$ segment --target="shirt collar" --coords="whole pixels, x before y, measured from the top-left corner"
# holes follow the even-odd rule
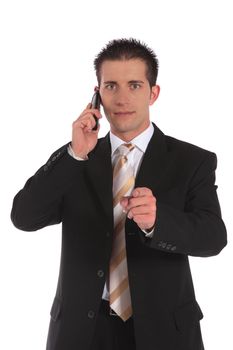
[[[151,138],[153,134],[154,130],[154,128],[151,122],[150,123],[149,127],[140,134],[133,139],[129,142],[127,143],[132,143],[139,149],[144,153],[145,153],[146,149]],[[119,146],[125,143],[124,141],[115,135],[110,131],[110,138],[112,153],[112,155]]]

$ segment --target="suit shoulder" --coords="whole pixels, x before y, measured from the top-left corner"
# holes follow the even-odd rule
[[[216,157],[215,153],[211,151],[190,143],[186,141],[177,139],[177,138],[167,135],[165,135],[166,142],[168,150],[169,151],[174,151],[179,153],[183,153],[184,155],[191,156],[199,158]]]
[[[190,166],[197,168],[203,165],[205,167],[213,169],[216,169],[218,161],[217,156],[214,152],[205,149],[201,147],[190,143],[186,141],[180,140],[176,138],[171,136],[165,135],[167,147],[168,152],[172,152],[177,163],[181,166],[185,165]]]

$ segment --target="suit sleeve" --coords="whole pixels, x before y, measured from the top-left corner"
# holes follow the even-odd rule
[[[141,236],[144,242],[148,247],[158,249],[170,253],[177,253],[203,257],[213,256],[218,254],[227,243],[226,229],[221,217],[221,211],[216,191],[217,187],[215,184],[215,172],[217,165],[217,158],[215,154],[208,152],[207,157],[203,160],[190,181],[189,188],[187,192],[185,206],[183,211],[177,209],[171,206],[158,201],[157,208],[155,228],[153,238],[146,239]]]
[[[24,187],[15,195],[11,212],[11,219],[13,223],[18,229],[26,231],[35,231],[46,226],[60,223],[62,220],[63,200],[64,194],[74,182],[79,180],[82,175],[82,171],[85,165],[85,162],[79,162],[70,156],[67,151],[67,144],[52,154],[47,163],[40,168],[33,176],[28,179]]]

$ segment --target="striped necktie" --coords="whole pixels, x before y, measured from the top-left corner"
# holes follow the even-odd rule
[[[110,308],[125,321],[132,315],[132,309],[130,292],[129,287],[127,261],[126,254],[125,231],[125,224],[126,214],[124,213],[120,204],[122,197],[130,195],[134,187],[135,180],[132,167],[128,163],[127,154],[133,150],[135,146],[131,144],[122,144],[117,150],[119,154],[113,167],[113,200],[114,222],[114,230],[112,252],[110,263],[109,291],[110,295]]]

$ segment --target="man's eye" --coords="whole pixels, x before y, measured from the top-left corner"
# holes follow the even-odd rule
[[[132,84],[130,86],[132,90],[135,90],[140,88],[142,86],[140,84],[136,83]]]
[[[112,90],[116,87],[115,86],[114,84],[107,84],[106,87],[106,89],[111,90]]]

